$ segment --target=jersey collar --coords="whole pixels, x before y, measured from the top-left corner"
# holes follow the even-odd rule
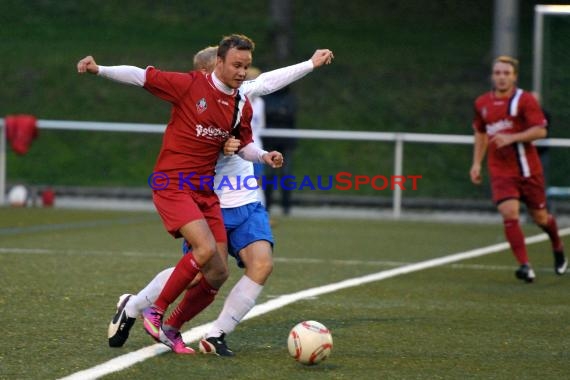
[[[216,88],[222,92],[228,95],[233,95],[235,91],[235,89],[231,88],[223,83],[215,74],[213,71],[208,77],[208,78],[214,86]]]

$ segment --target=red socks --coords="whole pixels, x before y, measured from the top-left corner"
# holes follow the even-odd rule
[[[563,245],[558,233],[558,230],[556,220],[553,215],[548,214],[547,224],[543,226],[539,226],[543,229],[543,231],[547,233],[551,241],[553,251],[558,252],[563,251]]]
[[[190,252],[181,258],[170,277],[166,283],[160,295],[154,304],[162,312],[166,311],[169,305],[173,303],[177,298],[200,271],[200,267],[195,260],[191,252]]]
[[[179,330],[183,324],[191,319],[198,314],[214,301],[216,295],[218,290],[211,287],[211,286],[203,276],[199,283],[195,286],[187,290],[182,300],[166,321],[163,323],[166,325],[171,326]]]
[[[514,255],[519,264],[522,265],[528,264],[528,257],[527,253],[524,239],[524,235],[520,226],[518,219],[512,219],[508,220],[503,220],[504,226],[504,230],[506,238],[510,245]]]

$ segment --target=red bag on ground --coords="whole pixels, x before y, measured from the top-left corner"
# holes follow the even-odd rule
[[[9,115],[5,117],[6,137],[12,148],[17,154],[23,155],[27,153],[30,147],[32,142],[38,135],[37,120],[34,116],[22,114],[20,115]]]

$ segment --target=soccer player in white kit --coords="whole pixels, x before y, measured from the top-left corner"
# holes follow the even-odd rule
[[[214,189],[220,200],[224,222],[228,236],[228,251],[236,260],[238,266],[244,268],[244,274],[231,290],[217,319],[210,330],[199,343],[200,351],[221,356],[232,356],[235,354],[225,344],[225,336],[233,331],[237,325],[254,306],[261,291],[273,268],[272,254],[273,240],[267,212],[259,200],[257,192],[257,182],[254,176],[253,164],[233,154],[229,155],[220,154],[216,167],[216,175],[214,181]],[[174,268],[168,268],[159,273],[151,282],[136,295],[126,294],[121,296],[117,305],[117,311],[109,326],[108,335],[110,347],[121,347],[128,338],[130,330],[139,315],[156,300]],[[239,90],[249,97],[265,95],[278,90],[303,77],[316,68],[332,62],[333,52],[327,49],[320,49],[315,51],[310,60],[262,74],[254,80],[245,81]],[[194,61],[194,68],[206,72],[212,71],[215,60],[217,47],[209,47],[196,54]],[[184,298],[164,324],[180,330],[181,325],[195,316],[184,307]],[[186,346],[178,333],[180,341],[173,344],[167,344],[174,352],[186,354],[194,352]],[[232,150],[231,143],[225,147],[226,153]],[[184,251],[189,250],[185,242]],[[122,80],[113,75],[114,80]]]

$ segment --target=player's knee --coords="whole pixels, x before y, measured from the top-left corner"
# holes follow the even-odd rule
[[[211,242],[207,242],[194,247],[193,248],[193,254],[197,261],[202,264],[202,265],[210,260],[216,253],[216,247],[215,242],[209,243]]]
[[[227,266],[217,266],[208,268],[208,270],[204,272],[204,275],[209,284],[213,287],[219,289],[225,282],[229,277],[229,271]]]
[[[260,258],[254,261],[248,265],[248,268],[256,278],[260,278],[267,279],[273,270],[273,262],[270,257],[268,258]]]
[[[501,215],[504,220],[510,220],[519,219],[519,217],[520,215],[518,210],[516,209],[502,209],[504,210],[500,210]]]
[[[534,223],[541,227],[543,227],[547,225],[548,223],[548,215],[546,214],[541,214],[537,215],[532,215],[532,216]]]

